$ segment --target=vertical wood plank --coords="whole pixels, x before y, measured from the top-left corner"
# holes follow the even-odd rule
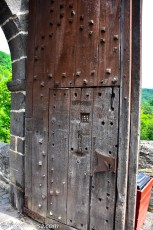
[[[69,132],[69,114],[70,98],[70,94],[69,90],[65,89],[50,90],[50,94],[49,117],[49,138],[48,161],[49,162],[48,169],[48,214],[51,218],[59,221],[66,224],[66,218],[67,196],[67,182],[68,160],[68,154]]]
[[[96,86],[97,84],[97,79],[98,57],[98,48],[99,26],[100,4],[99,0],[92,1],[92,0],[85,1],[87,0],[79,0],[78,3],[78,20],[76,29],[77,31],[77,39],[76,43],[77,47],[76,54],[76,68],[75,85],[76,87],[87,86]]]
[[[57,26],[56,31],[56,40],[59,42],[56,42],[55,69],[55,84],[59,83],[59,85],[57,86],[64,87],[73,87],[74,85],[74,76],[75,64],[76,42],[76,37],[77,31],[76,27],[77,17],[77,1],[69,1],[66,0],[62,1],[58,1],[57,22],[56,21]]]
[[[45,51],[44,49],[45,55],[45,67],[46,77],[47,75],[50,82],[48,82],[51,89],[52,88],[54,87],[55,69],[55,65],[56,47],[56,42],[58,42],[58,40],[56,40],[56,36],[57,20],[58,5],[57,1],[49,1],[46,3],[46,12],[47,16],[46,27],[47,27],[46,36]]]
[[[129,164],[128,187],[127,202],[126,225],[125,229],[126,228],[127,230],[134,229],[135,225],[135,217],[136,203],[137,181],[138,160],[139,150],[140,125],[140,111],[141,105],[140,107],[141,97],[141,55],[142,49],[141,45],[142,33],[141,28],[142,30],[142,1],[133,1],[132,5],[133,9],[132,16],[132,68],[131,91],[131,110],[130,141]]]
[[[32,152],[32,211],[37,213],[42,216],[46,217],[47,207],[47,154],[48,132],[48,90],[45,86],[45,84],[42,88],[41,81],[37,80],[36,80],[33,85],[33,131]],[[40,79],[44,79],[44,75],[39,75]]]
[[[40,1],[36,1],[36,12],[34,21],[35,20],[36,20],[35,25],[36,29],[35,30],[35,44],[34,65],[34,70],[35,74],[44,73],[45,71],[45,60],[46,60],[45,56],[46,42],[47,39],[46,34],[47,34],[46,27],[47,29],[46,22],[48,25],[48,14],[44,12],[46,12],[48,10],[46,6],[47,6],[44,2],[43,0],[38,0]],[[42,13],[43,12],[45,13]]]
[[[116,174],[112,172],[102,172],[96,173],[94,172],[97,166],[98,162],[97,163],[96,149],[98,149],[103,153],[109,157],[117,158],[118,129],[118,123],[119,101],[119,90],[117,87],[113,88],[108,88],[98,88],[94,89],[94,96],[93,119],[93,125],[92,138],[93,142],[92,165],[92,177],[91,198],[90,225],[90,229],[101,229],[108,230],[113,229],[114,223],[114,219],[116,196]]]
[[[100,86],[107,85],[119,85],[119,81],[120,81],[119,77],[120,59],[119,55],[120,49],[119,44],[120,46],[120,24],[119,20],[120,14],[120,0],[111,1],[109,0],[104,0],[106,1],[101,1],[100,10],[100,23],[99,32],[100,36],[99,43],[99,58],[98,79],[98,85],[102,85]],[[116,79],[114,82],[114,78]]]
[[[88,88],[89,89],[75,89],[71,90],[70,128],[69,151],[69,161],[68,184],[68,190],[67,213],[67,224],[76,228],[83,229],[88,229],[89,213],[89,196],[90,174],[90,167],[91,145],[91,140],[92,118],[92,108],[93,94],[93,90]],[[87,123],[86,120],[84,116],[87,116]]]
[[[131,54],[132,54],[131,46],[132,44],[131,39],[132,33],[131,35],[132,17],[132,0],[123,0],[121,7],[121,32],[122,30],[121,37],[121,82],[120,105],[120,118],[119,116],[120,121],[119,130],[119,145],[118,160],[117,183],[117,197],[116,206],[115,225],[115,229],[121,229],[121,230],[125,229],[126,210],[127,192],[127,187],[129,156],[129,147],[130,125],[130,112],[131,90],[131,62],[132,58]]]

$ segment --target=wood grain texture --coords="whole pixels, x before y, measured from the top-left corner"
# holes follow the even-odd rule
[[[48,133],[48,90],[46,91],[45,87],[41,86],[42,81],[36,80],[33,85],[33,131],[32,152],[32,205],[32,211],[37,213],[45,217],[46,216],[47,204],[47,159],[46,155],[47,155]],[[44,74],[40,75],[39,74],[39,79],[44,78]],[[38,106],[39,103],[39,108]]]
[[[67,182],[68,160],[68,154],[69,132],[69,116],[70,96],[70,92],[66,89],[59,89],[55,90],[50,90],[49,118],[49,137],[48,160],[48,216],[54,219],[66,224],[66,219],[67,197]]]
[[[92,86],[97,85],[97,79],[98,57],[98,44],[97,42],[99,34],[99,25],[100,5],[100,1],[98,0],[93,1],[91,0],[85,1],[87,0],[81,0],[79,1],[78,2],[78,19],[76,29],[77,29],[76,54],[76,73],[80,71],[80,76],[76,75],[75,80],[75,86],[79,87],[86,86]],[[93,20],[93,25],[92,23]]]
[[[117,87],[113,88],[105,88],[96,88],[94,91],[93,121],[92,138],[93,142],[92,163],[92,176],[91,197],[91,201],[90,208],[91,206],[90,217],[90,229],[113,229],[114,223],[114,219],[116,196],[116,174],[112,172],[104,172],[94,173],[97,166],[97,162],[96,149],[100,149],[105,155],[109,157],[109,156],[114,157],[116,160],[117,158],[118,129],[118,123],[119,101],[119,90]],[[112,105],[112,99],[113,101],[113,108]]]
[[[74,85],[74,78],[76,51],[76,37],[77,31],[76,27],[77,17],[77,2],[79,1],[69,1],[65,0],[63,1],[62,2],[63,6],[61,9],[60,6],[61,1],[58,1],[58,4],[59,10],[57,13],[57,18],[56,39],[57,43],[56,41],[55,70],[55,83],[57,82],[61,83],[58,85],[61,87],[73,87]],[[74,7],[69,7],[72,5]]]
[[[132,0],[122,1],[122,5],[121,24],[122,37],[121,44],[121,80],[120,103],[120,114],[119,121],[120,119],[119,132],[119,142],[118,161],[117,184],[117,200],[116,204],[115,225],[115,229],[121,229],[121,230],[125,229],[126,211],[127,188],[128,173],[129,155],[129,151],[130,129],[130,118],[131,84],[131,56],[132,52],[131,47],[131,43],[132,9]]]
[[[142,49],[141,44],[142,30],[141,32],[142,24],[142,1],[133,1],[132,8],[133,6],[132,21],[133,21],[132,26],[132,34],[133,32],[132,39],[132,69],[131,92],[131,109],[130,140],[129,165],[128,186],[127,212],[126,215],[126,225],[125,227],[127,230],[134,229],[135,225],[135,217],[136,203],[137,181],[138,160],[139,150],[140,127],[140,111],[141,105],[140,107],[141,97],[141,55]]]
[[[120,78],[119,74],[120,68],[120,58],[119,54],[120,50],[120,24],[119,20],[120,14],[120,0],[116,0],[114,1],[101,1],[100,4],[100,21],[99,32],[100,36],[99,41],[99,58],[98,79],[98,85],[102,85],[100,86],[107,85],[119,85],[120,83]],[[107,73],[107,69],[110,69],[111,73]],[[116,82],[112,82],[114,78],[116,78]]]
[[[89,194],[90,172],[90,166],[91,144],[91,139],[92,117],[92,103],[93,93],[92,89],[87,89],[75,89],[71,90],[71,104],[70,123],[69,154],[69,162],[68,185],[68,189],[67,212],[67,224],[75,227],[79,229],[88,229],[89,207]],[[81,114],[89,114],[89,121],[85,123],[81,121]]]

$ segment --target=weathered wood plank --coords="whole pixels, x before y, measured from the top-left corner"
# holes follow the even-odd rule
[[[77,230],[77,229],[64,224],[54,220],[55,219],[47,218],[46,219],[46,220],[45,222],[46,226],[50,227],[48,228],[52,230],[53,229],[69,230]]]
[[[46,10],[46,5],[43,0],[38,0],[40,1],[36,1],[36,10],[35,19],[33,20],[37,21],[35,23],[35,46],[34,63],[34,73],[37,74],[44,73],[45,71],[45,61],[46,59],[45,54],[44,50],[45,52],[46,46],[45,48],[46,42],[46,30],[47,26],[46,25],[46,21],[48,24],[48,14],[44,12],[47,10],[48,13],[48,9],[47,8]],[[42,13],[43,11],[44,13]]]
[[[88,88],[89,89],[75,89],[71,90],[71,99],[70,126],[69,149],[69,162],[68,185],[68,190],[67,213],[67,224],[76,228],[83,229],[88,229],[89,213],[89,196],[90,174],[90,166],[91,144],[91,139],[92,117],[92,108],[93,94],[93,90]]]
[[[130,143],[129,164],[128,187],[127,202],[126,225],[125,229],[126,228],[127,230],[134,229],[135,225],[135,217],[136,203],[137,181],[138,160],[139,150],[140,125],[140,111],[141,105],[140,107],[141,95],[141,53],[142,49],[141,45],[142,33],[141,29],[142,27],[142,1],[138,1],[133,1],[132,8],[133,8],[132,19],[133,23],[132,24],[132,67],[131,90],[131,120],[130,131],[131,129],[130,136]]]
[[[65,89],[50,90],[49,116],[49,137],[48,160],[48,216],[54,219],[66,224],[66,218],[67,196],[67,182],[68,160],[68,154],[69,132],[69,114],[70,98],[70,94],[69,90]]]
[[[53,88],[54,84],[55,76],[55,65],[56,47],[56,42],[58,42],[58,39],[56,39],[57,18],[58,17],[57,13],[58,7],[58,2],[56,1],[47,1],[47,3],[45,3],[46,7],[46,11],[45,12],[47,15],[47,20],[45,24],[46,24],[45,48],[44,53],[45,51],[45,68],[46,76],[47,76],[49,80],[48,85],[49,83],[50,88]]]
[[[45,217],[46,216],[47,208],[47,156],[48,130],[48,89],[46,89],[45,85],[43,86],[41,85],[42,81],[36,80],[33,85],[33,131],[32,152],[32,205],[32,211],[39,214],[40,215]],[[39,75],[40,79],[43,78],[43,75]]]
[[[119,30],[120,24],[119,20],[120,14],[120,0],[113,1],[109,1],[105,0],[106,1],[101,1],[100,10],[100,23],[99,32],[100,36],[99,43],[99,57],[98,78],[98,85],[102,85],[100,86],[107,85],[109,86],[114,85],[119,85],[119,79],[120,59],[119,55],[120,45],[120,28]]]
[[[77,28],[77,40],[76,44],[77,48],[76,53],[76,69],[75,86],[79,87],[84,86],[96,86],[97,84],[97,79],[98,57],[98,47],[99,27],[100,3],[99,0],[92,1],[92,0],[85,1],[83,0],[79,0],[81,1],[78,1],[78,20],[76,30]]]
[[[60,87],[73,87],[74,85],[74,78],[75,62],[76,56],[75,58],[76,48],[76,37],[77,31],[76,27],[77,17],[77,1],[70,1],[65,0],[61,2],[60,0],[58,2],[58,7],[59,9],[57,13],[57,17],[56,40],[59,42],[56,42],[55,69],[55,85],[58,81]]]
[[[131,56],[132,52],[131,47],[132,49],[131,35],[132,29],[131,31],[132,21],[132,0],[123,0],[121,7],[121,32],[122,30],[121,37],[122,37],[121,42],[121,76],[120,107],[120,114],[119,121],[120,119],[119,134],[119,141],[118,162],[117,185],[117,194],[118,194],[116,203],[115,226],[115,230],[119,229],[121,230],[125,229],[126,210],[127,192],[128,167],[129,161],[128,163],[129,157],[129,147],[130,125],[130,112],[131,90]]]
[[[118,132],[118,122],[119,100],[119,89],[116,87],[112,88],[98,88],[94,89],[94,95],[93,118],[93,125],[92,138],[93,142],[92,165],[92,176],[91,197],[91,203],[90,208],[91,206],[90,217],[90,229],[101,229],[108,230],[113,229],[114,223],[114,217],[116,197],[116,174],[112,172],[104,172],[94,173],[97,166],[98,162],[97,163],[96,149],[98,149],[107,156],[115,158],[117,161],[117,154]]]

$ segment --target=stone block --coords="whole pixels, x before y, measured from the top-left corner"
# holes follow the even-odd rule
[[[5,35],[7,39],[8,40],[14,36],[21,31],[20,23],[18,18],[14,18],[16,19],[11,20],[3,26],[3,30]]]
[[[25,58],[23,59],[20,60],[20,61],[13,63],[12,64],[12,70],[13,76],[13,80],[20,79],[25,79],[25,74],[26,76],[25,72],[26,60]]]
[[[24,187],[24,156],[16,152],[12,151],[10,151],[10,179],[11,183],[15,184],[15,185],[21,189],[25,188]]]
[[[24,56],[26,56],[26,45],[24,39],[24,34],[23,36],[22,34],[18,36],[13,39],[9,42],[9,46],[12,58],[12,61],[17,60]]]
[[[14,151],[15,151],[16,147],[16,140],[14,136],[11,136],[10,141],[10,149]]]
[[[17,152],[19,152],[23,154],[24,154],[25,141],[19,138],[17,138]]]
[[[24,137],[25,133],[25,113],[23,112],[11,112],[11,123],[10,127],[11,131],[11,134],[15,136]]]
[[[12,93],[11,108],[11,110],[14,110],[25,109],[25,97],[24,93],[20,92],[16,93]]]

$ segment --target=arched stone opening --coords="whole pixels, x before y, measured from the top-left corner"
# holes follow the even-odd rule
[[[24,186],[24,157],[25,127],[25,101],[26,91],[25,87],[26,69],[26,58],[27,60],[26,51],[26,46],[28,31],[27,32],[28,22],[28,0],[19,0],[15,1],[5,0],[0,1],[0,25],[7,39],[10,50],[12,62],[12,81],[8,83],[8,87],[11,92],[11,123],[10,128],[11,130],[10,150],[10,185],[11,201],[17,209],[21,211],[23,206]]]

